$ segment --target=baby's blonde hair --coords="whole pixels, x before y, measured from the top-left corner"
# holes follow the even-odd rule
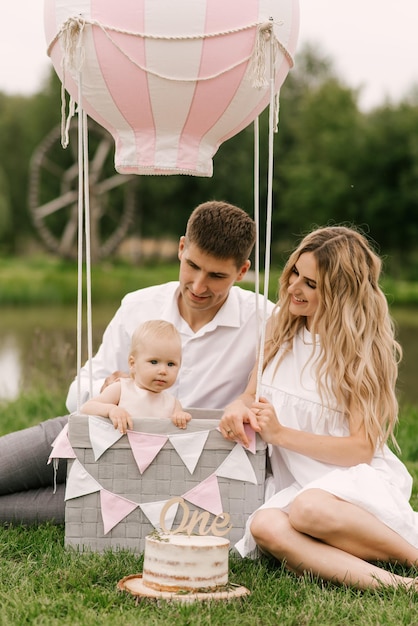
[[[383,444],[389,437],[394,441],[394,428],[397,421],[398,407],[395,391],[399,362],[402,355],[401,347],[395,339],[394,325],[389,314],[387,300],[379,285],[382,261],[371,247],[366,237],[355,229],[344,226],[330,226],[316,229],[305,237],[286,263],[279,282],[279,300],[272,318],[272,331],[266,348],[265,365],[272,359],[280,348],[284,348],[284,354],[292,349],[293,340],[298,331],[307,323],[305,317],[293,315],[289,309],[290,296],[288,288],[293,269],[301,255],[308,252],[314,255],[317,266],[316,282],[319,300],[317,309],[311,320],[310,330],[313,336],[318,335],[320,353],[316,365],[319,393],[324,400],[334,396],[348,417],[353,409],[362,414],[367,435],[374,446]]]
[[[140,350],[140,346],[145,342],[152,341],[156,338],[160,339],[164,339],[178,343],[179,352],[181,356],[181,341],[180,334],[172,323],[162,320],[157,319],[147,321],[138,326],[134,332],[132,337],[131,344],[130,356],[136,357],[136,356]]]

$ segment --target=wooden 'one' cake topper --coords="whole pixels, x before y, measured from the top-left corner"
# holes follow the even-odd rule
[[[223,536],[230,532],[232,525],[230,522],[230,514],[223,513],[214,517],[213,521],[209,524],[211,514],[207,511],[199,512],[195,510],[191,512],[183,497],[178,496],[167,501],[161,511],[160,518],[160,527],[163,532],[169,534],[187,533],[190,537],[191,534],[206,535],[211,534],[217,536]],[[165,520],[168,510],[177,503],[183,508],[183,516],[179,526],[174,530],[170,530],[166,528]],[[196,526],[199,529],[196,531]]]

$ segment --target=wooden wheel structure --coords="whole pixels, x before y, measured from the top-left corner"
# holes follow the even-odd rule
[[[77,121],[70,126],[70,144],[64,151],[61,145],[61,127],[54,128],[39,145],[32,156],[30,167],[29,192],[29,207],[34,225],[47,248],[62,257],[74,259],[77,255],[78,221],[78,138]],[[119,174],[114,170],[114,141],[110,134],[99,125],[89,119],[89,184],[91,247],[91,261],[97,261],[110,255],[124,238],[133,220],[135,209],[136,182],[138,177]]]

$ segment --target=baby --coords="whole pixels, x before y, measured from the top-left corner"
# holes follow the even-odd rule
[[[177,427],[185,429],[192,416],[183,410],[179,400],[166,390],[173,385],[176,380],[181,363],[182,350],[181,341],[178,331],[171,323],[160,320],[150,320],[139,326],[133,334],[128,362],[131,378],[121,378],[104,388],[99,395],[85,402],[80,408],[83,413],[108,417],[116,428],[125,435],[127,429],[133,429],[132,417],[157,417],[170,418]]]

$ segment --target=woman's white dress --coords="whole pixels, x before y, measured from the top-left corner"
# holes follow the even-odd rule
[[[286,512],[296,495],[306,489],[319,488],[366,509],[412,544],[418,548],[418,515],[409,504],[412,486],[412,478],[404,465],[387,446],[377,451],[370,464],[363,463],[352,467],[343,467],[318,461],[292,451],[268,445],[272,474],[267,480],[265,502],[260,508],[277,508]],[[262,376],[260,395],[266,398],[274,407],[278,418],[284,426],[320,435],[349,436],[348,423],[342,412],[336,407],[323,407],[315,383],[315,359],[309,360],[313,348],[311,334],[305,329],[295,337],[293,351],[286,356],[275,372],[277,356],[267,367]],[[248,555],[256,546],[250,533],[248,523],[245,535],[235,546],[242,556]]]

